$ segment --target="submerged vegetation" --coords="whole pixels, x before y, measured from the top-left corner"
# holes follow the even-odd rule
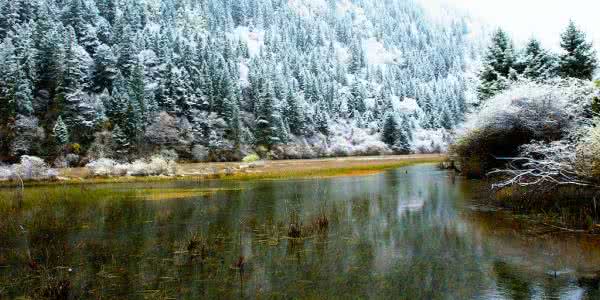
[[[388,172],[379,176],[280,181],[190,181],[80,186],[46,186],[25,189],[25,198],[20,207],[15,201],[0,210],[0,298],[40,298],[66,295],[70,298],[234,298],[239,297],[340,298],[394,298],[402,291],[412,298],[444,298],[471,299],[481,295],[482,290],[498,294],[519,293],[523,295],[587,294],[594,300],[599,291],[592,282],[599,277],[594,273],[600,262],[596,240],[591,235],[569,240],[551,235],[535,236],[521,235],[512,222],[504,222],[492,214],[485,216],[461,206],[472,197],[467,191],[480,182],[454,178],[430,165],[421,165]],[[170,195],[174,189],[193,192],[212,191],[191,197],[146,201],[140,195]],[[564,269],[575,270],[548,277],[551,271]]]

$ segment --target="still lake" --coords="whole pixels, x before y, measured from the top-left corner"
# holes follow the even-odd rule
[[[36,299],[46,297],[133,299],[274,298],[337,298],[448,299],[600,299],[600,239],[594,236],[569,234],[547,229],[532,230],[526,223],[505,213],[488,210],[474,203],[482,184],[464,179],[430,165],[417,165],[370,176],[283,180],[175,182],[27,188],[21,202],[14,197],[14,189],[1,189],[0,212],[0,300],[24,296]]]

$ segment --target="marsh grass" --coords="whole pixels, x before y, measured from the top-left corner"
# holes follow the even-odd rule
[[[210,174],[202,175],[158,176],[136,177],[131,176],[115,177],[88,177],[84,178],[68,176],[61,180],[50,180],[26,181],[24,186],[29,187],[43,186],[105,184],[130,183],[146,183],[172,181],[189,181],[228,180],[244,181],[253,180],[281,180],[303,178],[322,178],[344,176],[363,176],[376,174],[388,170],[417,164],[438,163],[444,160],[444,156],[429,156],[420,158],[402,158],[391,162],[383,160],[375,161],[342,161],[333,163],[307,160],[306,165],[298,164],[291,167],[275,167],[260,169],[236,169],[226,168],[227,172],[215,172]],[[12,181],[0,181],[0,187],[16,187],[20,182]]]
[[[600,192],[596,189],[569,186],[565,186],[548,189],[539,188],[533,189],[513,186],[498,190],[493,193],[493,202],[518,214],[523,214],[539,220],[544,223],[557,228],[562,228],[566,230],[583,230],[600,234]]]

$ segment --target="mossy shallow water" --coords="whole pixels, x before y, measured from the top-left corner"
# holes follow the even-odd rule
[[[550,236],[536,237],[514,231],[512,223],[468,208],[471,184],[429,164],[394,170],[372,176],[322,178],[295,180],[223,181],[182,181],[74,186],[49,186],[27,189],[22,201],[4,200],[0,211],[0,298],[28,297],[37,299],[66,293],[70,298],[342,298],[461,299],[500,297],[518,295],[539,298],[580,293],[592,298],[599,293],[593,283],[600,268],[600,254],[593,239],[563,240]],[[558,271],[558,276],[549,278],[547,272]]]

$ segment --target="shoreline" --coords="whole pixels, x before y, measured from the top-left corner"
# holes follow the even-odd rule
[[[113,183],[156,182],[183,180],[192,181],[221,180],[278,180],[302,178],[320,178],[344,176],[360,176],[377,174],[390,169],[425,163],[439,163],[448,158],[443,154],[416,154],[414,155],[397,155],[331,158],[296,160],[261,161],[253,163],[234,162],[216,163],[185,163],[177,164],[177,171],[175,175],[169,176],[130,176],[96,177],[91,176],[86,168],[77,168],[59,169],[59,178],[49,180],[29,180],[24,182],[24,187],[30,187],[56,185],[112,184]],[[0,182],[0,188],[20,187],[20,182],[12,180]]]

